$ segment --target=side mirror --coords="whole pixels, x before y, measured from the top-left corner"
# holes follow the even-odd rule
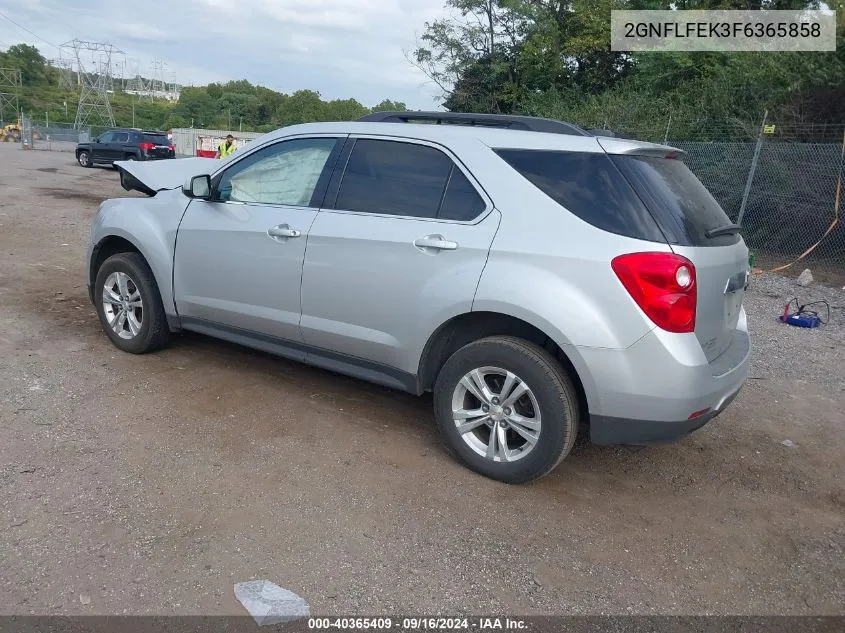
[[[183,194],[190,198],[193,198],[207,200],[211,198],[211,180],[209,175],[200,175],[189,178],[182,187]]]
[[[100,143],[100,141],[99,137],[95,137],[92,142],[95,143]]]

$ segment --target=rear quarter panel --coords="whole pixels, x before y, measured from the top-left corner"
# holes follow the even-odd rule
[[[532,324],[553,339],[572,361],[586,389],[588,400],[597,397],[590,371],[579,350],[589,348],[620,350],[630,347],[655,327],[630,297],[611,268],[611,260],[619,254],[643,251],[672,252],[667,244],[644,241],[613,234],[590,225],[554,202],[491,151],[477,153],[471,169],[476,173],[501,213],[501,222],[479,283],[473,305],[473,311],[489,311],[510,315]],[[563,140],[560,149],[602,152],[595,139],[574,137]]]

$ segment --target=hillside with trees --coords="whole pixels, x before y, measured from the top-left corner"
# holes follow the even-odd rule
[[[406,104],[385,100],[370,109],[354,99],[323,100],[318,92],[311,90],[300,90],[288,95],[242,80],[221,84],[213,83],[206,86],[183,88],[178,102],[142,100],[121,90],[119,81],[115,79],[115,90],[110,99],[117,126],[133,126],[145,128],[166,129],[188,126],[263,132],[286,125],[312,121],[351,120],[375,110],[406,109]],[[0,68],[20,68],[23,85],[20,94],[20,105],[25,113],[40,121],[73,122],[78,102],[78,92],[59,89],[59,69],[49,64],[36,47],[19,43],[0,53]],[[2,117],[7,123],[15,118],[13,113],[2,112]]]

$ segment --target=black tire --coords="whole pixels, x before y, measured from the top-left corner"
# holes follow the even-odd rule
[[[136,161],[137,159],[136,155],[132,154],[127,154],[125,158],[126,161]]]
[[[577,393],[572,381],[562,366],[549,352],[534,344],[519,338],[507,336],[493,336],[470,343],[455,352],[441,368],[434,387],[434,411],[441,435],[450,451],[471,469],[490,478],[513,484],[534,480],[551,472],[570,451],[576,440],[580,417]],[[452,416],[452,395],[460,380],[471,370],[488,366],[497,367],[514,373],[530,387],[539,406],[542,424],[536,446],[527,455],[513,462],[496,462],[476,453],[465,441],[457,429]]]
[[[84,151],[80,151],[77,155],[77,160],[80,166],[87,168],[93,167],[93,161],[90,152]]]
[[[102,327],[114,345],[123,351],[136,354],[152,352],[166,345],[169,341],[170,333],[157,284],[151,270],[142,256],[134,251],[115,254],[104,261],[97,273],[94,289],[95,304]],[[104,286],[108,276],[115,272],[127,273],[139,291],[143,305],[141,327],[137,335],[130,339],[121,338],[109,325],[102,299]]]

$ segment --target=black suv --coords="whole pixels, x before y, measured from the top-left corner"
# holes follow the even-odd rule
[[[78,144],[75,152],[78,163],[84,167],[91,167],[97,164],[112,164],[116,161],[123,160],[153,160],[175,158],[175,148],[170,142],[166,133],[157,131],[145,131],[137,129],[113,129],[105,132],[91,141]]]

